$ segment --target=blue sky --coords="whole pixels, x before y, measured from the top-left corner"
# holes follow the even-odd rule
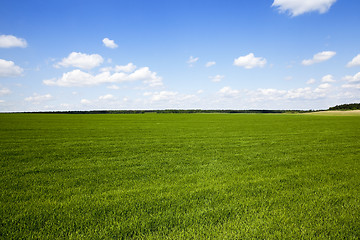
[[[206,0],[190,0],[72,1],[63,0],[39,1],[3,0],[0,9],[0,112],[17,111],[80,110],[105,109],[324,109],[337,104],[360,102],[360,2],[356,0]]]

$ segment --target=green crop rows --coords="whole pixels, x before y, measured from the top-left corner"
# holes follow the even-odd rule
[[[146,114],[130,115],[13,114],[0,114],[0,218],[0,239],[360,239],[360,116],[322,116],[294,114]]]

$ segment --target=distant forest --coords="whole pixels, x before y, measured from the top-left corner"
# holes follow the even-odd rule
[[[329,110],[360,110],[360,103],[353,103],[349,104],[345,104],[337,105],[333,107],[330,107]]]
[[[102,110],[80,111],[58,111],[36,112],[31,112],[34,113],[39,113],[62,114],[141,114],[162,113],[190,113],[188,114],[197,113],[295,113],[308,112],[310,111],[294,110],[206,110],[196,109],[192,110],[172,109],[169,109],[165,110]]]
[[[28,112],[28,113],[63,114],[140,114],[163,113],[209,113],[260,113],[301,113],[321,111],[325,110],[211,110],[193,109],[189,110],[177,109],[167,109],[165,110],[102,110],[80,111],[57,111],[35,112]],[[360,110],[360,103],[353,103],[347,104],[337,105],[328,109],[329,110]]]

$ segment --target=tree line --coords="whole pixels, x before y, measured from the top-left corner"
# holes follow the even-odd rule
[[[337,105],[333,107],[330,107],[329,110],[360,110],[360,103],[353,103],[349,104],[345,104]]]
[[[308,112],[310,111],[296,110],[211,110],[193,109],[189,110],[177,109],[168,109],[164,110],[102,110],[80,111],[55,111],[37,112],[33,112],[31,113],[54,114],[109,114],[147,114],[156,113],[160,114],[179,113],[186,113],[190,114],[197,113],[295,113]]]

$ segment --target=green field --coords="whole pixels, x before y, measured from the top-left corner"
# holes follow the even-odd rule
[[[64,114],[0,114],[0,194],[0,239],[360,239],[360,116],[322,116],[294,114],[137,114],[78,115]]]

